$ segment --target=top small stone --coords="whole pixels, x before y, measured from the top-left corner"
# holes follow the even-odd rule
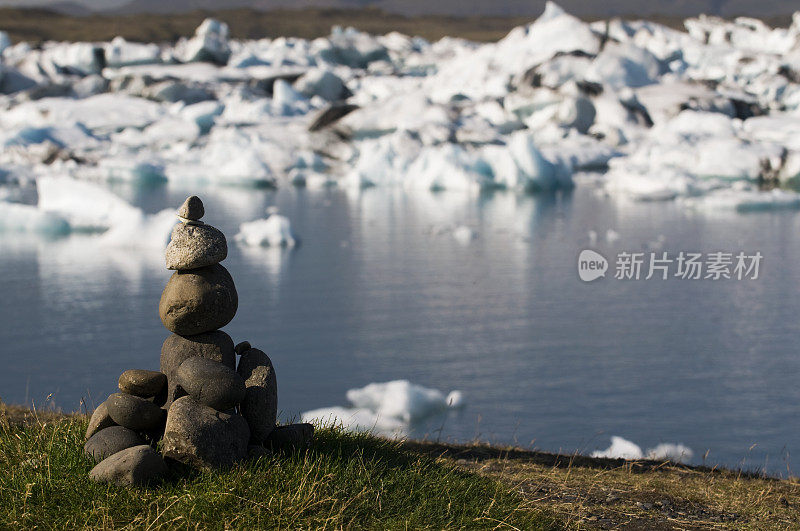
[[[205,213],[203,204],[200,198],[196,196],[189,196],[177,211],[177,215],[181,218],[193,221],[197,221],[201,219]]]

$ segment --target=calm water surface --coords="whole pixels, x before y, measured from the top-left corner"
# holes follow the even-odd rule
[[[346,404],[346,389],[399,378],[445,391],[462,389],[468,406],[413,427],[412,436],[464,441],[476,438],[549,450],[589,452],[607,446],[610,435],[620,435],[646,448],[661,442],[682,442],[695,451],[695,461],[750,468],[765,468],[776,474],[794,471],[791,452],[800,450],[800,401],[798,339],[800,335],[800,215],[793,212],[703,215],[669,202],[636,204],[601,197],[586,185],[569,194],[528,196],[500,192],[478,197],[456,193],[410,193],[379,188],[361,191],[288,189],[277,191],[241,189],[118,188],[115,192],[149,212],[178,206],[190,191],[204,197],[208,221],[227,233],[231,249],[224,265],[232,272],[240,295],[239,313],[226,330],[236,341],[247,340],[269,352],[278,372],[280,408],[285,419],[318,407]],[[98,403],[116,388],[117,376],[127,368],[158,368],[160,346],[167,334],[157,315],[159,296],[170,274],[163,266],[163,252],[102,248],[88,235],[74,235],[59,239],[0,235],[0,362],[0,396],[5,402],[47,404],[71,410]],[[758,281],[615,280],[612,273],[590,284],[579,281],[575,264],[580,250],[590,247],[589,230],[600,234],[593,248],[611,258],[618,252],[663,247],[660,251],[760,251],[764,256]],[[241,222],[261,217],[272,204],[290,218],[303,245],[293,250],[241,248],[231,241]],[[465,246],[443,228],[458,225],[473,227],[478,237]],[[612,228],[621,236],[611,243],[603,235]]]

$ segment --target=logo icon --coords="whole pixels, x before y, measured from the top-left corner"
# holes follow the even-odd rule
[[[585,282],[590,282],[604,276],[608,268],[608,262],[605,257],[594,251],[589,249],[581,251],[578,260],[578,273],[581,280]]]

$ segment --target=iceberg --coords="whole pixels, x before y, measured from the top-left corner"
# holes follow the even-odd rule
[[[291,224],[288,218],[272,212],[266,219],[256,220],[242,223],[239,228],[239,232],[235,236],[235,241],[243,245],[254,247],[262,246],[269,247],[293,247],[298,244],[298,240],[291,230]]]
[[[306,412],[301,415],[304,422],[315,422],[319,424],[340,424],[346,429],[353,431],[373,431],[380,434],[399,436],[404,435],[410,425],[434,414],[465,406],[461,391],[453,391],[446,395],[439,391],[414,384],[406,380],[396,380],[383,383],[373,383],[364,387],[347,390],[346,397],[353,407],[349,408],[337,407],[322,408]]]
[[[607,449],[595,451],[591,455],[592,457],[617,459],[636,460],[645,459],[661,461],[669,461],[675,463],[687,463],[691,461],[694,454],[692,450],[683,444],[667,443],[660,443],[655,447],[643,452],[640,446],[630,441],[618,436],[611,436],[611,444]]]

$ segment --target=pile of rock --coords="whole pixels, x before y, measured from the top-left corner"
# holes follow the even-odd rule
[[[204,206],[199,198],[192,196],[178,210],[179,224],[175,226],[166,253],[166,268],[175,271],[161,295],[159,312],[162,322],[172,334],[162,343],[160,371],[128,370],[119,377],[119,393],[114,393],[93,412],[86,435],[85,454],[98,463],[89,474],[92,480],[125,485],[146,483],[163,477],[172,461],[206,469],[229,466],[251,455],[260,455],[273,449],[298,446],[310,442],[314,428],[308,424],[277,426],[277,384],[274,368],[268,356],[245,341],[235,346],[231,337],[220,329],[234,318],[238,305],[238,296],[231,274],[219,263],[227,257],[227,242],[221,231],[200,221],[204,214]]]

